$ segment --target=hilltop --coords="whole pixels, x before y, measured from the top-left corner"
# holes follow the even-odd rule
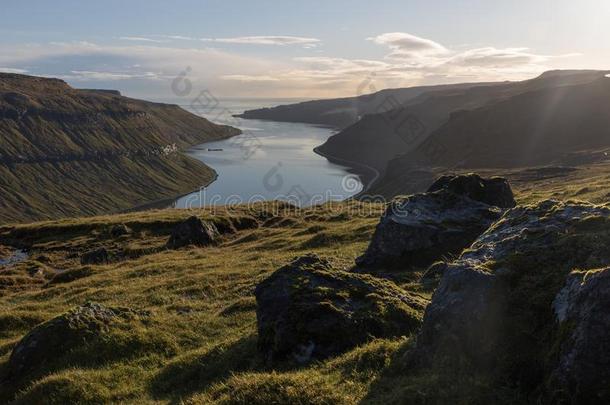
[[[122,210],[186,193],[210,182],[215,176],[213,170],[201,163],[184,155],[183,150],[196,144],[238,135],[239,129],[214,124],[173,105],[154,103],[125,97],[114,91],[74,89],[61,80],[12,74],[0,73],[0,222],[48,219],[76,215],[90,215]]]
[[[608,265],[607,248],[609,207],[570,200],[596,200],[608,187],[607,169],[592,165],[586,176],[575,169],[552,181],[520,181],[512,184],[517,206],[498,219],[514,202],[506,182],[494,178],[481,184],[475,175],[464,176],[465,184],[455,183],[449,193],[438,188],[452,179],[441,179],[428,193],[399,200],[419,211],[424,200],[436,199],[473,215],[485,216],[474,235],[467,224],[424,216],[421,231],[417,216],[396,223],[420,237],[386,239],[383,249],[423,249],[431,240],[444,261],[431,265],[401,263],[398,267],[354,268],[355,260],[382,239],[393,206],[353,201],[301,209],[278,202],[200,210],[162,210],[0,227],[0,356],[0,401],[19,403],[251,403],[445,403],[527,403],[548,397],[545,375],[554,369],[553,381],[571,376],[556,365],[555,357],[569,348],[567,334],[576,331],[592,338],[591,330],[574,311],[558,308],[560,319],[573,319],[561,331],[548,323],[554,312],[552,301],[567,280],[585,278],[590,292],[608,271],[583,271]],[[470,309],[472,299],[502,297],[508,297],[506,324],[515,326],[508,334],[495,335],[477,314],[497,309],[495,301]],[[512,289],[489,295],[482,281],[465,282],[443,275],[443,267],[454,261],[457,274],[500,278],[508,269],[518,274],[506,279]],[[435,226],[475,242],[461,253],[444,254],[441,247],[451,239],[429,237]],[[209,239],[180,247],[168,243],[189,235],[184,226],[195,216],[205,223]],[[583,365],[579,356],[598,353],[598,370],[604,370],[604,345],[575,345],[575,366]],[[307,346],[296,361],[281,357],[298,348],[299,334],[314,336],[321,345]],[[486,185],[500,185],[508,198],[503,202],[485,194]],[[587,294],[586,308],[603,304],[605,295]],[[267,294],[276,294],[283,304],[266,307]],[[586,372],[591,384],[599,380],[593,372]],[[433,321],[444,326],[432,334]],[[477,341],[481,336],[507,339]],[[532,341],[529,327],[541,336]],[[469,268],[482,257],[481,268]],[[498,359],[491,369],[485,359]],[[573,391],[571,380],[562,387]],[[470,326],[479,333],[463,333]],[[335,334],[338,324],[347,329]],[[514,250],[503,245],[518,243]],[[603,317],[603,310],[590,312]]]

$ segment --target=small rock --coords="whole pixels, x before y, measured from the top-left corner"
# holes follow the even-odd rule
[[[290,359],[303,363],[313,359],[322,359],[342,352],[375,337],[392,337],[408,335],[419,326],[421,312],[426,303],[423,299],[409,294],[391,282],[363,274],[356,274],[333,269],[329,262],[314,255],[308,255],[299,258],[278,270],[257,286],[255,293],[257,304],[258,338],[259,349],[268,362]]]
[[[202,220],[196,216],[192,216],[185,221],[176,226],[173,231],[167,244],[167,248],[174,249],[190,245],[203,246],[211,245],[215,243],[219,233],[215,225],[212,223]]]
[[[109,261],[109,256],[108,251],[102,247],[97,249],[87,252],[81,256],[81,264],[85,265],[90,264],[107,264]]]
[[[127,235],[131,232],[129,228],[126,225],[122,224],[117,224],[112,227],[110,231],[110,235],[114,238],[117,238],[121,236]]]

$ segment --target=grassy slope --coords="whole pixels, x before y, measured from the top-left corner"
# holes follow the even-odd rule
[[[383,209],[380,205],[342,203],[315,209],[296,211],[267,203],[253,208],[219,209],[215,212],[195,211],[199,215],[212,219],[222,229],[239,228],[235,233],[225,234],[219,247],[165,251],[162,247],[174,225],[194,212],[166,210],[84,219],[74,219],[0,228],[0,240],[33,245],[34,252],[28,261],[3,272],[0,281],[0,367],[4,366],[15,343],[34,326],[86,301],[152,310],[153,316],[149,324],[113,335],[113,342],[123,357],[99,355],[93,362],[86,356],[71,358],[54,370],[43,370],[43,376],[20,387],[0,385],[0,400],[4,401],[16,393],[21,403],[115,402],[152,403],[192,402],[251,403],[394,403],[454,402],[457,394],[463,403],[520,401],[513,391],[491,391],[484,380],[457,379],[441,374],[413,375],[401,367],[401,355],[409,345],[409,337],[395,340],[376,340],[335,358],[299,369],[280,367],[275,370],[266,369],[257,355],[255,304],[252,291],[258,282],[296,255],[313,252],[330,258],[338,268],[351,266],[355,257],[364,251]],[[599,200],[610,180],[610,168],[594,166],[587,175],[577,171],[555,180],[524,180],[514,185],[521,203],[549,197],[571,197],[576,194],[583,199]],[[112,265],[82,267],[73,254],[104,245],[120,259]],[[432,294],[417,282],[419,273],[392,275],[401,286],[425,296]],[[108,230],[116,223],[124,223],[132,229],[132,235],[112,239]],[[62,283],[47,283],[52,268],[71,271]],[[597,179],[587,183],[586,176]],[[260,226],[253,228],[254,219]]]
[[[176,106],[131,99],[112,92],[73,89],[61,80],[0,73],[0,209],[0,222],[28,221],[67,216],[99,214],[119,210],[188,192],[210,182],[214,177],[214,172],[208,167],[177,152],[164,156],[159,150],[174,143],[180,150],[204,142],[225,138],[240,133],[237,129],[213,124]]]

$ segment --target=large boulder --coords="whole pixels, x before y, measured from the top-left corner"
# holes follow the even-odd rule
[[[258,347],[268,362],[287,359],[301,362],[328,357],[346,350],[375,337],[387,337],[407,335],[413,332],[419,325],[425,301],[402,290],[390,281],[378,279],[368,275],[356,274],[333,269],[329,262],[314,255],[306,255],[281,268],[257,286],[255,293],[257,303],[258,337]]]
[[[589,271],[575,271],[569,276],[565,286],[557,296],[553,304],[553,308],[561,329],[565,330],[567,335],[560,349],[558,364],[552,375],[552,386],[554,390],[563,391],[565,397],[574,397],[585,403],[608,403],[610,398],[610,268]]]
[[[510,184],[506,179],[499,177],[494,177],[486,179],[472,173],[465,175],[448,175],[442,176],[438,179],[429,187],[428,192],[433,192],[445,189],[454,193],[468,197],[476,201],[503,208],[514,208],[516,204]]]
[[[171,249],[175,249],[190,245],[203,246],[207,246],[215,243],[219,233],[215,225],[212,223],[202,220],[196,216],[192,216],[175,227],[167,243],[167,247]]]
[[[577,202],[545,201],[535,205],[513,208],[481,236],[455,261],[447,267],[429,305],[426,309],[422,327],[410,359],[415,364],[460,367],[460,372],[476,370],[490,373],[532,392],[543,392],[546,397],[554,390],[547,385],[550,376],[555,375],[557,380],[570,381],[572,385],[566,386],[566,397],[579,397],[579,378],[591,376],[588,387],[600,386],[608,382],[608,316],[600,309],[608,307],[608,280],[605,272],[585,277],[591,284],[579,282],[571,272],[575,269],[606,268],[610,262],[610,208]],[[606,350],[606,355],[599,355],[596,362],[589,362],[591,354]],[[607,340],[598,342],[599,347],[592,348],[598,339]],[[556,351],[560,346],[562,352],[557,356]],[[568,287],[564,288],[568,276]]]
[[[111,308],[95,303],[88,303],[71,310],[36,327],[18,342],[11,354],[8,365],[9,378],[18,379],[31,372],[43,370],[47,365],[76,347],[98,339],[105,334],[113,324],[130,321],[137,318],[146,317],[147,313],[124,308]]]
[[[441,177],[428,192],[396,199],[388,206],[377,227],[371,242],[365,254],[357,259],[357,265],[366,267],[388,266],[392,267],[427,266],[442,258],[458,254],[467,247],[494,222],[500,218],[504,208],[515,204],[507,180],[499,178],[485,180],[476,175]],[[497,206],[490,203],[501,204]]]

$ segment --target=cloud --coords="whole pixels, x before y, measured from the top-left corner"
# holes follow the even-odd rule
[[[229,80],[245,82],[271,82],[281,80],[277,77],[274,77],[266,75],[224,75],[219,78],[225,80]]]
[[[158,79],[167,78],[169,77],[151,72],[134,73],[122,72],[112,72],[90,71],[82,71],[74,70],[66,75],[61,75],[58,77],[65,80],[86,81],[113,81],[120,80],[143,79]]]
[[[490,47],[468,50],[457,54],[446,62],[450,64],[468,67],[499,68],[508,68],[520,65],[529,65],[542,63],[548,61],[551,57],[543,55],[539,55],[531,53],[528,48],[511,48],[499,49]]]
[[[278,46],[293,45],[310,45],[319,43],[320,39],[313,38],[289,36],[244,36],[246,37],[223,38],[203,38],[200,40],[207,42],[212,42],[236,44],[266,45],[274,45]]]
[[[399,32],[387,33],[372,37],[366,39],[377,44],[384,45],[390,48],[393,51],[386,58],[405,59],[409,59],[433,55],[441,55],[447,52],[446,48],[440,44],[434,41],[416,36],[411,34]]]
[[[144,42],[161,43],[166,43],[169,41],[143,37],[121,37],[118,39],[122,40],[127,41]]]
[[[375,89],[473,81],[521,80],[558,66],[557,58],[566,58],[574,55],[543,55],[523,47],[463,47],[452,49],[434,41],[403,33],[389,33],[368,39],[388,48],[391,56],[378,59],[357,58],[353,59],[318,55],[312,56],[310,51],[302,50],[301,57],[290,57],[280,54],[257,56],[209,47],[198,39],[179,35],[158,36],[150,35],[135,38],[165,39],[169,41],[189,40],[189,47],[139,41],[109,45],[80,41],[43,44],[0,44],[0,70],[52,76],[83,86],[87,84],[113,87],[127,94],[142,97],[173,97],[171,82],[182,72],[188,71],[188,80],[192,83],[193,93],[206,89],[223,96],[320,98],[359,94],[363,83],[373,81]],[[300,48],[309,44],[302,42],[311,39],[295,37],[242,37],[217,39],[213,42],[232,41],[236,43],[295,44]]]
[[[12,68],[4,67],[0,67],[0,72],[4,73],[8,73],[23,74],[28,72],[28,70],[19,68]]]

